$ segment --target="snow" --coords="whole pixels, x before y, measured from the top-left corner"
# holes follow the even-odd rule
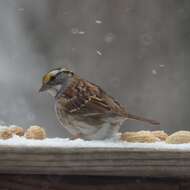
[[[163,64],[159,64],[160,67],[165,67],[165,65]]]
[[[97,23],[95,24],[102,24],[102,22],[103,21],[99,20],[94,21]]]
[[[98,50],[96,50],[96,52],[98,55],[102,55],[102,53]]]
[[[6,140],[0,140],[0,147],[3,146],[12,146],[19,147],[17,146],[26,147],[52,147],[73,148],[126,148],[124,149],[129,148],[129,149],[134,148],[140,149],[163,150],[180,150],[190,151],[190,143],[188,144],[176,144],[178,145],[170,144],[166,144],[165,142],[147,143],[134,143],[124,142],[117,139],[113,139],[101,141],[86,141],[81,139],[71,140],[67,138],[49,138],[42,140],[35,140],[27,139],[24,137],[20,137],[15,135],[11,138]]]
[[[76,35],[77,34],[81,35],[85,34],[85,31],[80,30],[77,28],[72,28],[71,31],[72,34]]]
[[[79,31],[78,34],[82,34],[81,35],[85,34],[85,31]]]
[[[154,68],[152,71],[153,76],[154,75],[158,74],[157,73],[157,72]]]
[[[114,38],[115,40],[115,35],[113,33],[109,33],[105,35],[104,40],[106,43],[109,43],[113,42]]]

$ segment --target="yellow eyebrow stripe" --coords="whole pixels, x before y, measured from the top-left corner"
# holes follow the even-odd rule
[[[50,80],[52,76],[49,72],[48,74],[46,74],[43,78],[43,83],[47,83],[49,80],[50,82]]]

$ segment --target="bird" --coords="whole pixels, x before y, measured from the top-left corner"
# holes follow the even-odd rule
[[[55,110],[59,123],[71,134],[71,139],[75,139],[80,138],[86,140],[100,140],[109,139],[117,135],[124,121],[128,120],[126,119],[140,121],[148,123],[152,125],[160,125],[160,123],[156,121],[128,113],[128,110],[117,101],[113,97],[109,95],[99,86],[82,78],[77,74],[70,70],[66,68],[56,68],[49,71],[43,76],[41,88],[40,87],[39,92],[47,92],[53,97],[55,104]]]

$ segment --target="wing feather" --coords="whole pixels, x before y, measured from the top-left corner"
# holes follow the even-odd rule
[[[77,113],[80,112],[85,115],[92,116],[100,115],[104,114],[113,113],[120,116],[126,114],[126,111],[121,106],[118,102],[117,102],[111,97],[107,95],[106,94],[101,88],[96,85],[84,80],[80,79],[79,82],[74,82],[70,87],[70,88],[65,91],[64,96],[65,100],[64,106],[67,112],[73,113]]]

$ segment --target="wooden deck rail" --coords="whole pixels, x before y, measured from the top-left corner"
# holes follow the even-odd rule
[[[75,148],[47,147],[7,146],[0,146],[0,174],[28,174],[73,175],[119,176],[136,177],[134,176],[147,177],[175,177],[179,178],[184,177],[190,177],[190,151],[180,150],[164,150],[166,149],[157,150],[149,148]]]

